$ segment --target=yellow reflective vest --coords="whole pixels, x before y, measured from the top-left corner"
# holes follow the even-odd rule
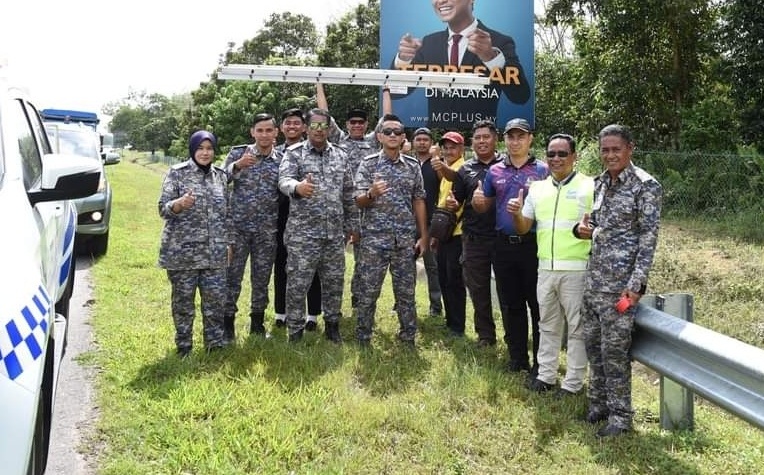
[[[586,268],[592,241],[575,238],[572,231],[575,224],[580,221],[585,212],[590,213],[592,208],[594,190],[593,179],[575,171],[573,176],[559,183],[550,175],[546,180],[533,182],[529,190],[528,200],[532,207],[536,224],[539,266],[540,270],[566,271],[585,270]]]

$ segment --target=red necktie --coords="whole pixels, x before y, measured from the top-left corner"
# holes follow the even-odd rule
[[[450,59],[449,64],[451,65],[458,66],[459,62],[459,42],[463,35],[455,34],[452,37],[452,43],[450,51]]]

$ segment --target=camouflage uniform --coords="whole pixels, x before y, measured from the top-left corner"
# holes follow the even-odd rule
[[[366,134],[362,140],[353,139],[346,133],[342,133],[338,142],[338,146],[346,152],[351,169],[354,177],[362,160],[366,157],[376,152],[379,148],[379,144],[375,138],[375,133]],[[351,281],[351,305],[354,309],[357,307],[359,279],[357,262],[359,258],[358,245],[353,244],[354,266],[354,270]],[[359,213],[363,212],[359,209]]]
[[[328,142],[323,152],[314,148],[308,140],[288,147],[279,169],[279,189],[290,198],[290,207],[284,237],[287,253],[287,325],[290,336],[304,327],[304,305],[306,293],[313,279],[314,274],[317,270],[321,281],[323,317],[326,323],[338,323],[340,318],[344,283],[345,261],[345,236],[358,229],[358,209],[353,199],[353,177],[344,151]],[[295,191],[296,185],[310,173],[318,187],[315,195],[309,198],[300,197]]]
[[[264,333],[263,323],[265,310],[268,304],[268,285],[275,258],[277,239],[277,223],[279,207],[278,172],[282,155],[274,149],[268,156],[258,156],[258,162],[252,166],[234,172],[233,165],[244,153],[246,146],[233,147],[224,161],[224,166],[233,185],[230,197],[230,216],[233,226],[234,240],[232,261],[228,273],[228,290],[225,305],[225,317],[227,328],[232,329],[237,309],[237,304],[241,291],[243,276],[248,256],[250,260],[251,297],[250,302],[251,332]]]
[[[631,164],[623,170],[615,181],[611,182],[607,171],[595,178],[594,203],[591,218],[594,229],[592,236],[592,249],[587,271],[583,305],[584,336],[590,368],[589,396],[590,410],[609,415],[609,425],[630,429],[632,420],[631,391],[631,363],[630,352],[636,307],[632,307],[623,314],[616,312],[615,304],[624,290],[644,293],[657,242],[660,216],[662,191],[660,184],[644,170]]]
[[[164,180],[158,204],[159,214],[165,221],[160,248],[158,265],[166,270],[172,286],[172,311],[176,332],[175,340],[178,349],[191,349],[192,343],[196,288],[200,289],[204,333],[204,344],[208,349],[223,346],[223,304],[226,292],[227,247],[230,241],[227,217],[226,173],[221,169],[213,165],[207,174],[192,160],[172,166]],[[180,198],[189,190],[193,192],[196,199],[194,207],[176,214],[171,209],[173,200]]]
[[[358,270],[359,274],[359,288],[357,312],[357,337],[359,341],[367,341],[371,339],[377,302],[388,267],[392,277],[393,289],[400,326],[399,339],[413,342],[417,328],[415,302],[416,263],[413,256],[417,235],[417,230],[413,204],[415,200],[425,198],[424,184],[418,160],[410,156],[400,155],[393,161],[380,152],[363,159],[356,174],[356,196],[365,196],[376,176],[388,182],[388,192],[375,198],[371,205],[365,208],[361,222]]]

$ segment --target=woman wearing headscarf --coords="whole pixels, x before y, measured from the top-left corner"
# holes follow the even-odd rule
[[[189,354],[193,345],[193,323],[195,315],[195,299],[197,287],[200,293],[205,348],[210,351],[224,347],[226,343],[223,334],[223,308],[226,292],[226,272],[230,250],[230,236],[227,213],[226,173],[214,164],[217,139],[212,133],[202,130],[192,134],[189,140],[189,159],[170,168],[164,180],[158,206],[159,214],[165,221],[159,253],[159,266],[166,269],[172,288],[171,306],[175,330],[175,341],[178,353],[182,358]]]

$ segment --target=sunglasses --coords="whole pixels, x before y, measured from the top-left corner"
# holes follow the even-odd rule
[[[546,157],[549,158],[553,158],[557,156],[561,158],[565,158],[569,156],[571,154],[567,151],[547,151],[546,153]]]
[[[399,136],[403,135],[405,132],[405,130],[401,128],[385,128],[381,130],[381,134],[388,136],[394,135]]]
[[[309,124],[309,129],[312,130],[324,130],[328,129],[329,125],[327,122],[313,122]]]
[[[366,120],[362,119],[351,119],[347,122],[351,125],[362,125],[366,123]]]

